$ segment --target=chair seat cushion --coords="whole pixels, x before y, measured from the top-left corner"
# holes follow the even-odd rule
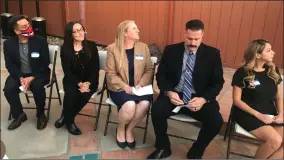
[[[111,98],[107,98],[106,103],[111,105],[116,106],[116,105],[112,100]]]
[[[239,124],[235,123],[235,132],[240,134],[243,135],[256,139],[256,137],[251,134],[241,127]]]
[[[183,114],[176,114],[178,115],[174,115],[170,117],[172,119],[185,122],[198,122],[198,121],[187,115]]]

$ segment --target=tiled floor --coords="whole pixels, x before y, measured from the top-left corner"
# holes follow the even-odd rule
[[[57,153],[43,153],[45,150],[41,151],[43,156],[47,154],[49,155],[42,158],[41,153],[36,154],[30,153],[29,158],[60,159],[130,159],[145,159],[154,149],[153,145],[155,140],[151,119],[149,119],[149,123],[146,143],[142,145],[142,139],[143,131],[139,129],[135,129],[135,135],[137,142],[137,148],[133,150],[128,149],[122,150],[115,144],[115,131],[116,125],[112,124],[109,124],[108,133],[105,137],[103,131],[105,124],[107,108],[103,106],[97,132],[93,131],[94,125],[94,119],[82,116],[76,116],[76,123],[82,131],[82,135],[78,136],[69,135],[67,131],[63,128],[58,130],[53,126],[54,122],[61,112],[61,108],[57,101],[52,101],[52,114],[56,115],[51,117],[50,123],[48,125],[52,131],[60,131],[62,135],[55,134],[53,138],[59,140],[67,136],[67,141],[68,141],[66,150],[64,149],[64,145],[60,148],[65,152]],[[225,121],[227,121],[232,102],[231,91],[232,89],[230,85],[234,69],[224,68],[224,77],[226,81],[223,89],[217,98],[220,104],[220,111]],[[220,133],[211,143],[206,150],[203,158],[210,159],[221,159],[225,158],[227,146],[227,142],[223,141],[223,137]],[[176,134],[193,138],[196,138],[199,131],[198,127],[175,121],[169,121],[169,132]],[[184,159],[188,150],[191,146],[193,142],[170,137],[172,144],[172,149],[173,153],[170,159]],[[1,115],[2,117],[7,115],[9,106],[7,103],[2,91],[5,80],[8,74],[4,66],[3,54],[1,48]],[[231,147],[233,151],[254,155],[257,146],[242,143],[238,141],[233,140]],[[12,154],[13,146],[20,144],[21,141],[9,141],[10,144],[6,144],[8,157],[21,159],[29,157],[28,156],[19,154]],[[6,130],[7,126],[3,126],[4,122],[7,123],[6,117],[1,120],[1,138],[5,144],[5,138],[9,139],[11,134],[3,134]],[[61,89],[62,84],[61,84],[63,75],[59,58],[58,56],[56,72]],[[92,105],[94,104],[88,104],[84,108],[82,112],[92,114],[96,113],[97,108]],[[35,137],[28,137],[30,138],[27,144],[21,144],[22,145],[30,145],[29,141],[42,144],[41,146],[48,144],[42,139],[35,139]],[[41,134],[44,134],[45,138],[49,137],[51,130],[47,131],[42,131]],[[112,119],[116,120],[117,111],[113,108]],[[23,105],[28,105],[22,97]],[[145,125],[145,120],[144,118],[140,125]],[[233,158],[244,158],[237,156],[230,156]],[[38,132],[37,130],[29,129],[27,130],[34,130],[31,132]],[[22,137],[20,131],[17,136]],[[29,116],[32,117],[34,113],[33,111]],[[27,123],[35,123],[32,121],[28,121]],[[32,148],[39,152],[36,147]],[[26,127],[34,127],[32,125]],[[45,146],[49,151],[48,146]],[[220,131],[223,132],[224,128]]]

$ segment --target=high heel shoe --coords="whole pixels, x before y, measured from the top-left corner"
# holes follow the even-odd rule
[[[128,142],[126,141],[128,147],[132,149],[134,149],[136,146],[136,142],[135,137],[133,142]],[[126,131],[125,132],[126,134]]]
[[[130,143],[128,142],[126,142],[128,147],[132,149],[134,149],[136,146],[136,142],[134,138],[134,141]]]
[[[127,143],[125,142],[119,142],[117,138],[117,128],[116,131],[116,142],[119,147],[123,149],[125,149],[127,145]]]

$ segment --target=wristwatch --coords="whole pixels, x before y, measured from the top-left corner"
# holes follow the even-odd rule
[[[170,91],[166,91],[165,90],[164,95],[167,96],[167,93]]]

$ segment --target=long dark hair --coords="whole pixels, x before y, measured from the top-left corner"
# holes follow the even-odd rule
[[[71,58],[72,54],[74,54],[75,50],[74,51],[74,46],[73,41],[74,43],[73,36],[73,26],[76,24],[80,24],[83,28],[85,32],[85,28],[80,22],[76,21],[72,21],[68,23],[65,28],[64,41],[64,42],[61,49],[61,56],[64,56],[66,58]],[[83,41],[82,42],[83,51],[85,54],[88,60],[90,60],[92,56],[88,47],[88,41],[85,36]]]

